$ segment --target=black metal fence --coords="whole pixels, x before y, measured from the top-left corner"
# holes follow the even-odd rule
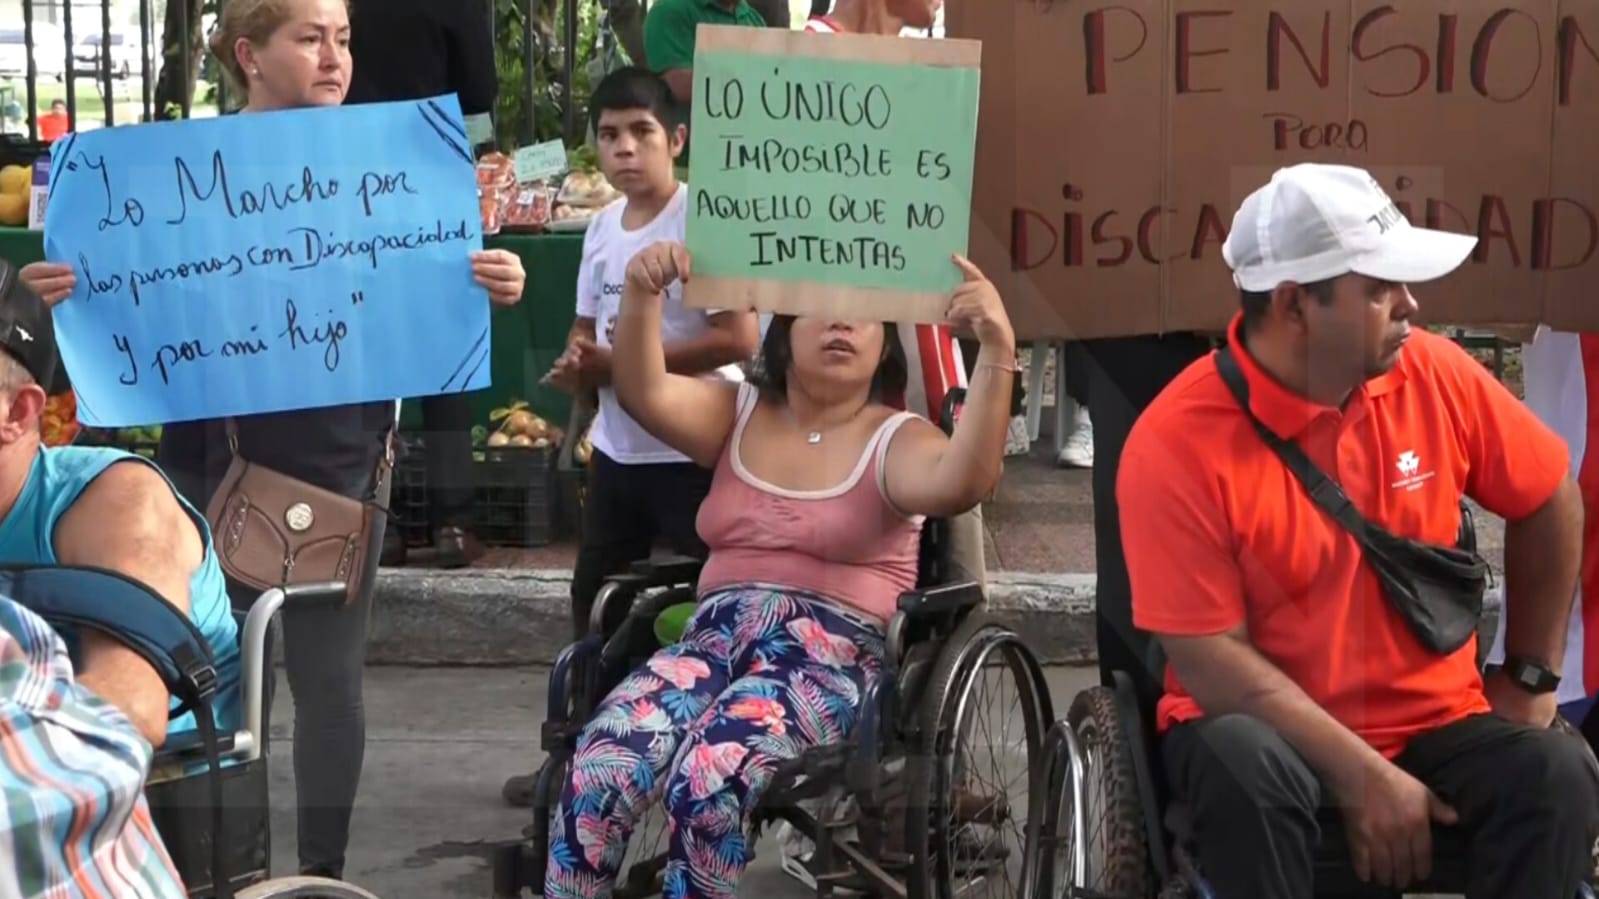
[[[220,110],[227,109],[226,87],[219,77],[208,95],[200,94],[188,73],[206,70],[191,39],[198,23],[203,37],[228,0],[200,4],[202,23],[191,20],[197,5],[188,0],[167,0],[173,10],[159,9],[152,0],[137,0],[137,35],[114,18],[112,0],[21,0],[22,29],[0,25],[0,132],[10,138],[44,143],[40,118],[56,100],[64,101],[68,130],[152,121],[158,118],[190,118],[197,103]],[[542,46],[531,34],[522,44],[527,83],[515,86],[531,107],[536,56],[558,52],[558,48]],[[565,47],[576,44],[579,0],[562,0]],[[564,65],[563,103],[570,133],[573,53],[561,53]],[[494,0],[490,0],[485,27],[494,30]],[[87,81],[98,104],[83,102]],[[156,90],[167,67],[165,91]],[[173,36],[173,46],[166,48],[168,34]],[[171,110],[159,110],[157,105],[172,105]],[[526,0],[517,0],[517,4],[526,10]],[[55,62],[57,48],[61,55],[59,66]]]
[[[70,127],[79,127],[80,81],[87,78],[96,84],[102,104],[105,127],[128,123],[118,119],[117,87],[138,75],[141,105],[138,121],[155,119],[155,82],[161,60],[161,23],[154,20],[151,0],[138,0],[138,36],[132,40],[126,30],[113,27],[111,0],[97,0],[87,3],[68,0],[22,0],[22,54],[12,51],[7,59],[23,58],[23,72],[0,72],[5,77],[20,74],[24,85],[23,105],[28,140],[40,140],[41,86],[60,84]],[[53,60],[56,50],[48,44],[59,33],[62,66],[40,71],[39,58]],[[118,45],[134,48],[139,56],[134,66],[123,53],[119,59]],[[189,42],[184,41],[181,48],[184,71],[192,64]],[[182,115],[188,116],[192,97],[184,90]],[[182,14],[190,11],[187,2],[175,0]]]

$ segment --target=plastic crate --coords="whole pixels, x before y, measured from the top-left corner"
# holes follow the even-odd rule
[[[540,448],[500,447],[481,450],[474,457],[474,533],[485,546],[533,547],[549,545],[554,538],[558,517],[554,472],[557,449],[548,446]]]
[[[398,437],[395,464],[391,484],[389,527],[397,530],[407,547],[422,547],[432,544],[432,532],[427,491],[428,486],[425,447],[420,436],[401,433]]]

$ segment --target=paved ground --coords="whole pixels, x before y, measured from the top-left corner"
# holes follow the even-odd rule
[[[347,877],[386,899],[488,899],[490,876],[485,856],[491,843],[516,837],[528,821],[527,812],[506,807],[498,795],[505,776],[537,765],[536,730],[544,715],[544,669],[426,669],[373,667],[367,670],[368,748]],[[285,875],[295,869],[291,722],[292,708],[287,689],[280,689],[273,719],[274,872]],[[803,899],[808,891],[777,869],[769,838],[762,843],[740,895],[777,899]],[[1054,667],[1046,670],[1057,715],[1094,677],[1091,668]]]
[[[544,716],[545,670],[541,668],[499,669],[432,669],[373,667],[367,673],[368,746],[365,771],[355,817],[347,877],[383,899],[489,899],[491,882],[487,858],[491,844],[516,837],[528,821],[528,812],[508,808],[500,799],[500,787],[506,775],[534,767],[540,759],[534,732]],[[291,721],[292,706],[287,689],[280,689],[273,720],[274,873],[292,873],[295,866]],[[809,899],[813,894],[778,868],[772,839],[765,838],[738,894],[763,899]],[[1092,668],[1062,667],[1045,668],[1056,716],[1063,715],[1075,694],[1097,680]]]

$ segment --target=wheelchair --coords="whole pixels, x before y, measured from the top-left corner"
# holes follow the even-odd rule
[[[1146,899],[1233,899],[1216,896],[1198,869],[1190,849],[1194,829],[1188,809],[1170,793],[1155,736],[1155,696],[1139,690],[1131,673],[1119,670],[1111,673],[1111,683],[1086,689],[1075,697],[1064,719],[1055,722],[1045,740],[1042,796],[1055,798],[1044,811],[1033,879],[1039,899]],[[1433,869],[1427,881],[1396,891],[1361,881],[1354,872],[1341,821],[1322,813],[1322,838],[1314,857],[1315,899],[1397,899],[1402,894],[1462,894],[1468,875],[1469,850],[1463,834],[1451,828],[1433,828]],[[1471,510],[1463,503],[1459,546],[1475,552],[1476,538]],[[1165,659],[1151,640],[1148,667],[1160,684]],[[1577,899],[1593,899],[1595,892],[1585,884]]]
[[[208,708],[218,683],[209,647],[191,622],[147,586],[125,576],[100,569],[48,566],[0,566],[0,591],[56,627],[93,628],[135,650],[158,671],[178,702],[170,717],[195,710],[199,729],[169,739],[154,755],[144,791],[155,827],[192,899],[378,899],[370,893],[344,881],[298,876],[269,879],[270,835],[267,764],[270,710],[265,701],[267,678],[272,675],[269,636],[273,620],[284,604],[342,601],[343,584],[304,584],[262,593],[247,612],[233,611],[239,627],[243,722],[237,732],[216,734]],[[227,872],[221,884],[213,874]]]
[[[1038,792],[1044,736],[1054,713],[1041,666],[1022,638],[986,615],[981,585],[951,577],[949,524],[930,518],[923,527],[917,589],[903,594],[888,625],[882,674],[864,691],[854,733],[845,745],[813,749],[779,767],[751,822],[756,832],[775,821],[785,823],[815,846],[803,869],[820,897],[849,893],[904,899],[944,899],[976,889],[1002,896],[1022,892],[1042,813],[1026,801]],[[541,730],[541,747],[547,756],[535,776],[532,821],[522,840],[499,846],[493,855],[493,895],[498,899],[543,895],[550,829],[582,730],[607,694],[663,645],[654,628],[664,610],[694,602],[701,562],[687,558],[637,563],[628,573],[609,578],[597,596],[587,635],[562,651],[549,674],[548,718]],[[664,812],[657,801],[634,829],[614,886],[617,899],[659,895],[666,865]],[[985,673],[1000,673],[1019,703],[1023,734],[997,738],[998,745],[970,746],[965,738],[999,703],[978,695]],[[1008,766],[1021,769],[1008,785],[999,787],[978,779],[1016,754],[1025,755]]]

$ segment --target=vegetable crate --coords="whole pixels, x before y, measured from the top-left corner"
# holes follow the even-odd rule
[[[547,445],[543,447],[500,447],[485,449],[475,455],[474,470],[475,495],[474,512],[474,532],[485,546],[534,547],[548,545],[554,538],[558,515],[554,475],[556,448]]]
[[[555,477],[556,448],[538,447],[505,446],[473,449],[474,514],[473,531],[484,545],[528,548],[547,545],[559,536],[558,494]],[[397,527],[408,547],[426,547],[433,543],[429,504],[425,441],[421,435],[401,433],[391,493],[391,527]]]
[[[408,548],[429,546],[432,541],[427,491],[427,477],[423,441],[419,436],[400,433],[397,437],[397,448],[394,468],[391,478],[390,515],[389,527],[395,529]]]

